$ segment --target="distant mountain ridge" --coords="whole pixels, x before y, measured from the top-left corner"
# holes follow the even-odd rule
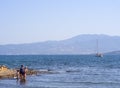
[[[113,51],[105,53],[107,55],[120,55],[120,51]]]
[[[100,41],[99,42],[99,51],[103,53],[114,51],[119,51],[120,49],[120,36],[115,36],[101,35],[103,34],[99,35],[95,34],[93,35],[89,34],[85,34],[83,35],[79,35],[65,40],[57,41],[49,41],[36,43],[22,44],[14,44],[4,45],[0,45],[0,55],[25,55],[34,54],[32,55],[41,54],[91,54],[96,53],[96,40]]]

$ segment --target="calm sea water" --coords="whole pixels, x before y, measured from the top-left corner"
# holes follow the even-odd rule
[[[22,83],[18,81],[15,79],[0,79],[0,88],[120,88],[120,55],[106,55],[102,58],[100,58],[90,55],[19,55],[21,56],[17,55],[15,56],[0,56],[0,65],[5,65],[9,67],[10,68],[19,68],[21,64],[22,64],[29,67],[27,68],[30,68],[40,70],[48,70],[48,69],[54,72],[54,74],[43,74],[28,76],[26,82]]]

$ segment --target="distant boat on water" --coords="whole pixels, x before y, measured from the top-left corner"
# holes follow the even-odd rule
[[[98,57],[103,57],[103,54],[101,53],[99,53],[98,41],[97,39],[97,52],[95,56]]]
[[[102,53],[98,53],[97,52],[96,57],[103,57],[103,54]]]

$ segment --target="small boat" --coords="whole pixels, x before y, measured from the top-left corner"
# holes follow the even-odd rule
[[[95,56],[98,57],[103,57],[103,54],[101,53],[99,53],[98,43],[98,39],[97,41],[97,52]]]
[[[103,54],[99,53],[98,54],[97,52],[96,57],[103,57]]]

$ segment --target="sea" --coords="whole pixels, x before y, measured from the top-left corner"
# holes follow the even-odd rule
[[[48,70],[54,72],[52,73],[41,74],[33,75],[28,75],[26,81],[24,82],[19,82],[21,81],[14,79],[16,78],[4,79],[0,79],[0,88],[120,88],[120,55],[104,55],[101,59],[100,57],[96,57],[93,55],[1,55],[0,58],[0,65],[5,65],[10,68],[12,69],[15,68],[20,68],[20,65],[23,65],[28,67],[28,68],[37,70],[42,71],[46,71]]]

